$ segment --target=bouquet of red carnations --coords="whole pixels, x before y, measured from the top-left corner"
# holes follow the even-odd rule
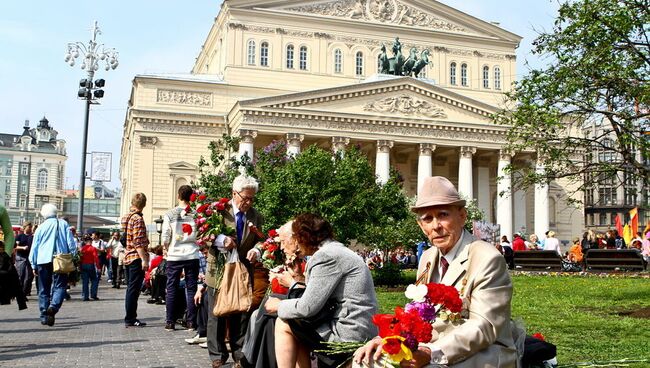
[[[190,204],[183,210],[187,213],[194,213],[194,219],[197,229],[197,244],[202,247],[211,244],[219,234],[230,235],[235,233],[234,229],[225,225],[223,218],[223,213],[229,206],[229,198],[222,198],[216,201],[209,199],[204,193],[192,193],[190,200]]]
[[[373,318],[373,323],[379,328],[379,335],[382,339],[382,348],[384,355],[384,362],[394,366],[399,366],[399,362],[411,360],[420,343],[430,343],[433,335],[433,323],[437,318],[454,323],[462,322],[461,312],[462,306],[462,301],[456,288],[442,284],[430,283],[431,284],[409,285],[405,292],[406,297],[411,300],[404,308],[396,307],[393,314],[376,314]],[[357,343],[346,342],[342,343],[324,343],[329,348],[320,351],[329,354],[352,353],[365,343]]]

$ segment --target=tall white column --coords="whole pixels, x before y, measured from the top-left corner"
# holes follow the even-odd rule
[[[548,196],[548,186],[547,182],[542,184],[536,184],[534,190],[535,207],[534,211],[535,215],[534,222],[534,230],[540,239],[545,238],[545,234],[549,229],[549,219]],[[544,173],[544,164],[539,160],[537,161],[536,170],[538,174]]]
[[[419,194],[420,187],[421,187],[425,178],[432,176],[432,154],[436,147],[434,144],[426,143],[421,143],[419,146],[418,173],[417,192]]]
[[[254,153],[254,141],[257,135],[257,131],[253,130],[240,130],[240,134],[241,140],[239,144],[239,148],[238,157],[240,158],[247,155],[252,161]]]
[[[297,133],[286,133],[287,145],[287,156],[290,157],[296,156],[300,153],[301,149],[301,144],[304,139],[304,135]]]
[[[485,216],[485,220],[491,223],[495,221],[492,217],[492,211],[494,204],[491,200],[490,173],[490,169],[487,162],[480,166],[480,162],[477,162],[477,175],[476,179],[477,185],[477,192],[474,194],[477,201],[478,208],[484,212]]]
[[[497,222],[500,226],[501,236],[506,235],[508,239],[512,239],[513,231],[513,209],[511,183],[512,183],[511,175],[504,170],[511,162],[512,157],[507,151],[501,150],[499,154],[497,177],[497,188],[496,211]]]
[[[459,170],[458,177],[459,177],[458,184],[458,190],[460,194],[465,196],[470,200],[474,198],[473,193],[473,177],[472,158],[476,151],[476,147],[462,146],[460,149]]]
[[[334,154],[338,155],[342,155],[345,151],[346,148],[350,141],[349,137],[335,136],[333,137],[332,138],[332,149]]]
[[[376,174],[377,182],[381,184],[385,184],[388,180],[390,175],[390,150],[393,146],[394,142],[387,140],[378,140],[377,143],[376,166]]]

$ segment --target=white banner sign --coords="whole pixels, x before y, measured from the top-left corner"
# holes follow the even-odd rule
[[[91,181],[111,182],[112,153],[108,152],[91,152]]]

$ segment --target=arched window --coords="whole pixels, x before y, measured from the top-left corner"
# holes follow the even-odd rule
[[[494,68],[494,86],[495,90],[501,90],[501,72],[500,67],[496,66]]]
[[[334,72],[337,73],[342,73],[342,53],[340,49],[336,49],[334,52]]]
[[[484,66],[482,70],[483,72],[483,77],[482,75],[483,81],[483,88],[485,89],[489,89],[489,68],[488,66]]]
[[[308,62],[307,58],[308,58],[307,52],[307,47],[305,46],[301,46],[300,48],[299,61],[299,66],[300,70],[307,70],[307,62]]]
[[[253,40],[249,40],[248,43],[248,48],[247,57],[248,65],[255,65],[256,55],[256,48],[255,41]]]
[[[454,62],[453,61],[450,65],[450,70],[449,68],[450,73],[449,77],[450,83],[451,85],[455,85],[457,84],[456,77],[456,72],[457,64]]]
[[[464,86],[468,86],[467,71],[467,64],[463,63],[461,66],[461,85]]]
[[[37,190],[47,190],[48,173],[46,169],[41,169],[38,171],[37,178]]]
[[[286,67],[289,69],[293,69],[294,67],[294,46],[292,45],[288,45],[286,48]]]
[[[269,46],[268,42],[262,42],[260,46],[260,65],[263,66],[268,66],[269,64]]]
[[[356,66],[355,71],[357,76],[361,76],[364,74],[363,65],[363,53],[360,51],[356,53]]]

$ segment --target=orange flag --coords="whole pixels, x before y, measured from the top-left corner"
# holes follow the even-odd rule
[[[615,220],[615,224],[616,230],[617,230],[619,235],[622,236],[623,234],[623,227],[621,219],[620,214],[617,214]]]
[[[637,209],[636,207],[629,211],[630,219],[630,224],[633,236],[634,237],[636,237],[637,232],[639,231],[638,228],[638,207]]]

